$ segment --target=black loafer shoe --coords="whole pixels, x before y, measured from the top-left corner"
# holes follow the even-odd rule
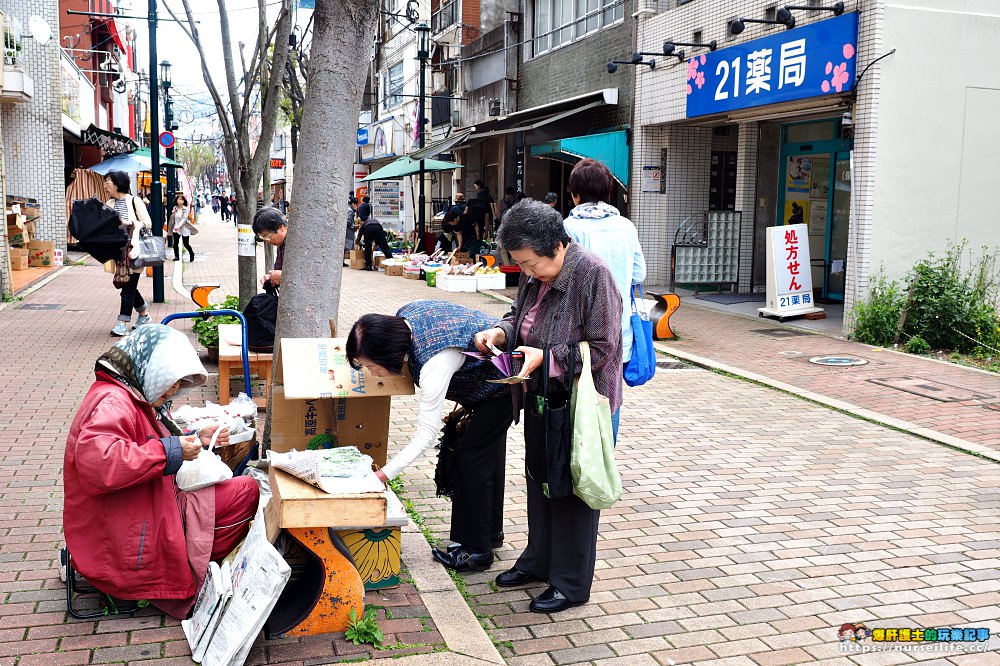
[[[556,613],[586,603],[586,601],[573,602],[568,599],[560,592],[556,588],[549,586],[546,590],[532,600],[529,606],[529,610],[536,613]]]
[[[502,547],[504,540],[504,532],[499,532],[494,534],[491,540],[491,549],[498,549]],[[462,547],[462,544],[455,542],[450,542],[446,548],[447,552],[452,552],[457,549]]]
[[[432,549],[432,555],[434,559],[446,567],[458,571],[485,571],[494,563],[494,555],[492,551],[481,553],[470,552],[463,547],[459,547],[449,552],[438,549]]]
[[[532,574],[520,571],[515,566],[510,569],[498,575],[495,580],[496,584],[501,587],[514,587],[530,583],[543,581],[543,579]]]

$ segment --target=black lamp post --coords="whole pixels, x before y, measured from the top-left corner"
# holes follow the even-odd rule
[[[422,22],[414,27],[417,37],[417,58],[419,62],[419,110],[417,117],[420,149],[425,148],[425,130],[426,88],[425,84],[426,64],[430,57],[430,28],[427,24]],[[426,211],[424,158],[422,154],[419,165],[419,184],[417,238],[416,248],[423,247],[426,228]]]
[[[171,64],[165,60],[160,63],[160,77],[164,95],[164,124],[167,131],[173,131],[173,113],[170,95],[170,90],[172,86],[171,75]],[[167,180],[166,206],[163,214],[169,219],[176,194],[176,170],[172,168],[166,168]],[[173,146],[166,150],[167,159],[173,159],[175,150]],[[159,151],[158,140],[153,150]]]

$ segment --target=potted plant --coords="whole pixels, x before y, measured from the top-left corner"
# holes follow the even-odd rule
[[[192,327],[198,338],[198,342],[205,347],[208,353],[208,360],[218,363],[219,349],[219,337],[218,326],[221,324],[240,323],[238,318],[228,315],[198,319]],[[239,301],[238,296],[228,296],[222,304],[199,309],[199,311],[207,311],[223,309],[239,310]]]

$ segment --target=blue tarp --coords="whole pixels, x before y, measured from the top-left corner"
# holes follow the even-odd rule
[[[627,187],[629,180],[629,152],[627,131],[621,130],[612,132],[572,137],[530,146],[530,156],[573,163],[584,158],[592,158],[605,164],[623,187]]]

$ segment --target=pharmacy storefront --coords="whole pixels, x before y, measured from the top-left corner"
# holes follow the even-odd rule
[[[761,295],[767,290],[767,229],[781,225],[806,224],[809,262],[800,269],[810,274],[815,303],[843,303],[851,260],[853,122],[850,116],[859,61],[859,13],[847,13],[790,28],[760,30],[765,35],[737,42],[727,24],[713,47],[688,44],[686,56],[676,67],[637,72],[637,130],[632,163],[632,180],[644,183],[643,174],[655,170],[662,180],[633,192],[635,217],[656,283],[709,291],[719,289]],[[646,34],[685,34],[680,26]],[[756,30],[747,23],[738,38],[748,37]],[[667,96],[652,95],[659,85],[670,91]]]

